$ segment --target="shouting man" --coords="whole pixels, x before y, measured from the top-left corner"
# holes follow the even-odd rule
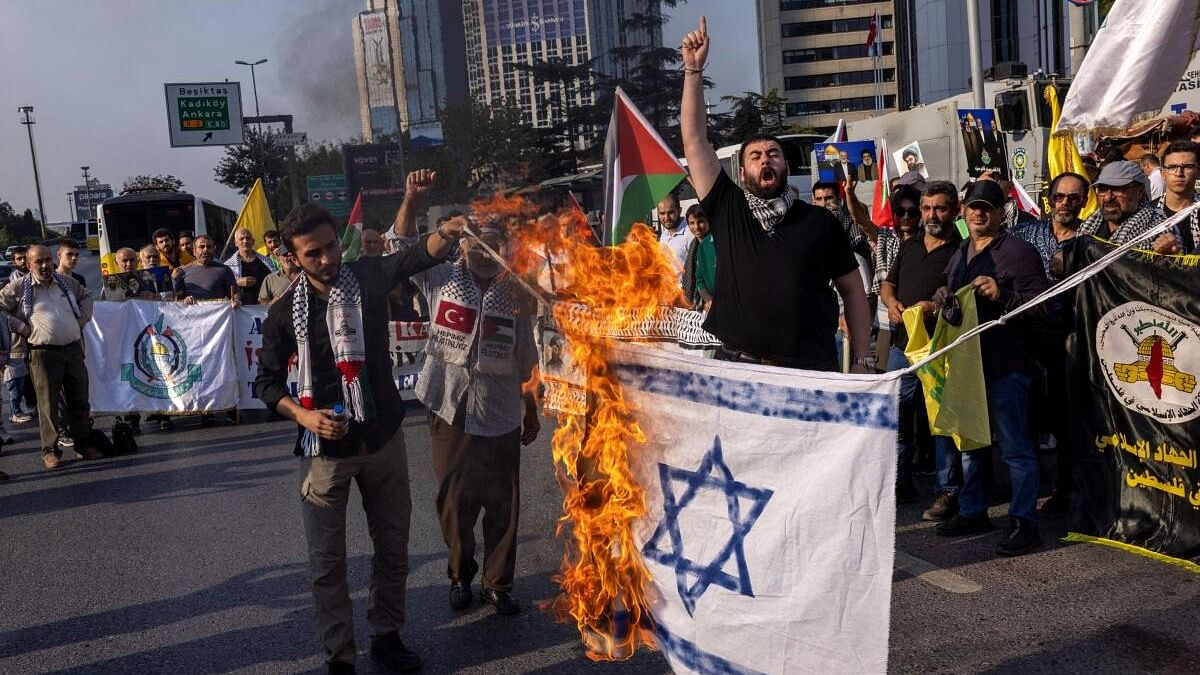
[[[766,135],[747,139],[741,147],[741,188],[725,173],[708,138],[702,75],[711,44],[704,17],[698,30],[685,35],[682,44],[684,79],[680,118],[683,144],[692,182],[704,210],[709,217],[717,255],[717,286],[711,309],[703,325],[723,343],[722,356],[727,359],[828,371],[838,370],[835,336],[838,326],[838,304],[831,281],[844,301],[855,372],[874,372],[875,358],[869,352],[871,322],[863,281],[844,229],[828,210],[805,203],[787,182],[788,167],[779,139]]]
[[[365,258],[343,265],[335,220],[327,210],[312,203],[296,208],[285,220],[281,237],[302,270],[294,288],[270,306],[263,328],[263,341],[257,385],[262,403],[300,426],[294,454],[302,457],[299,469],[299,494],[309,553],[311,588],[330,673],[353,673],[356,653],[346,555],[346,512],[352,480],[358,484],[374,547],[367,616],[372,636],[371,654],[386,667],[406,673],[421,668],[420,657],[405,646],[398,632],[404,621],[411,497],[402,422],[403,404],[393,379],[387,319],[388,292],[406,278],[438,263],[459,240],[465,220],[449,221],[399,255]],[[299,376],[297,399],[292,397],[288,384],[289,361],[296,358]]]

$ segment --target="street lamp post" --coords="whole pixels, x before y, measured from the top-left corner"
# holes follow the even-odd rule
[[[85,196],[86,212],[89,217],[91,213],[90,186],[88,171],[90,167],[86,165],[80,167],[82,171],[84,182]],[[85,222],[89,218],[85,217]]]
[[[32,125],[36,123],[33,114],[33,106],[19,106],[18,111],[20,116],[19,122],[27,127],[37,199],[38,205],[42,239],[46,240],[46,230],[45,226],[46,212],[44,207],[36,154],[32,130]]]
[[[235,60],[235,64],[249,66],[251,70],[252,80],[252,86],[255,104],[255,115],[256,117],[260,116],[259,104],[256,83],[255,66],[263,64],[269,60],[265,58],[253,62],[239,60]],[[258,126],[259,133],[261,131],[261,122]]]

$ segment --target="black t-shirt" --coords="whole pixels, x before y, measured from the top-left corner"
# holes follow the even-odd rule
[[[955,230],[950,239],[930,251],[925,248],[924,235],[915,236],[902,242],[886,280],[896,286],[896,298],[905,308],[922,301],[931,300],[938,289],[946,285],[945,271],[961,240]],[[903,348],[907,342],[906,330],[902,322],[896,329],[893,344]],[[931,331],[936,322],[936,313],[926,315],[926,327]]]
[[[251,262],[241,261],[241,270],[242,276],[255,277],[255,282],[252,286],[238,287],[241,293],[241,303],[244,305],[258,305],[259,291],[263,284],[265,279],[272,271],[260,259],[256,258]]]
[[[722,171],[701,203],[710,223],[716,249],[716,289],[711,310],[703,326],[730,348],[762,358],[785,360],[796,367],[820,370],[837,370],[834,336],[837,329],[838,303],[830,281],[858,269],[845,231],[831,211],[798,200],[769,235],[752,213],[742,190]]]

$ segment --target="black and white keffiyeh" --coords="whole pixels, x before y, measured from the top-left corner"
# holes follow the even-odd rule
[[[1116,245],[1127,243],[1157,225],[1166,218],[1164,213],[1152,205],[1149,199],[1143,198],[1137,210],[1121,223],[1115,231],[1109,234],[1107,224],[1104,220],[1102,209],[1099,209],[1080,225],[1079,234],[1098,237]],[[1149,247],[1151,242],[1146,240],[1145,247]]]
[[[472,349],[478,339],[477,359],[475,365],[479,372],[491,374],[509,374],[515,366],[516,322],[520,304],[516,284],[506,275],[497,277],[482,292],[463,259],[449,264],[449,279],[437,292],[433,301],[432,314],[426,351],[428,355],[458,366],[468,366]]]
[[[33,296],[34,274],[26,274],[22,280],[22,311],[25,319],[28,320],[32,313],[33,305]],[[67,298],[72,311],[77,320],[80,316],[80,310],[77,299],[66,282],[64,276],[54,272],[53,279]]]
[[[224,264],[233,270],[235,277],[240,278],[244,276],[242,267],[244,263],[236,251],[230,258],[226,260]],[[255,251],[256,258],[265,265],[268,270],[272,272],[278,271],[276,264],[269,258]]]
[[[1188,254],[1195,253],[1200,246],[1200,209],[1192,211],[1188,219],[1187,229],[1185,233],[1182,223],[1176,226],[1174,235],[1183,247],[1183,253]],[[1167,216],[1165,209],[1165,195],[1151,201],[1152,206]],[[1193,202],[1200,202],[1200,194],[1194,194]]]
[[[770,235],[787,212],[799,198],[799,193],[795,188],[789,185],[784,190],[780,196],[772,199],[763,199],[754,195],[748,190],[743,189],[747,204],[755,218]]]
[[[347,416],[356,422],[366,422],[374,416],[374,410],[365,365],[366,354],[361,290],[357,278],[347,266],[342,266],[330,292],[326,314],[327,326],[336,367],[340,371],[343,403]],[[312,367],[308,329],[310,283],[302,273],[293,291],[292,317],[297,347],[298,369],[298,398],[303,408],[314,409]],[[307,457],[319,454],[320,440],[313,432],[305,430],[301,443]]]

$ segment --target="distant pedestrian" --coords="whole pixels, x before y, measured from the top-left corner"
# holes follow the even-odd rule
[[[58,418],[58,396],[61,391],[65,396],[65,411],[75,451],[82,459],[97,459],[102,455],[88,443],[91,428],[87,370],[84,362],[83,327],[91,318],[93,305],[92,295],[72,278],[55,273],[52,254],[46,246],[36,245],[29,248],[30,274],[0,289],[0,306],[25,323],[22,334],[29,347],[31,374],[38,401],[42,462],[47,469],[57,469],[62,451],[58,448],[59,430],[63,425]]]

